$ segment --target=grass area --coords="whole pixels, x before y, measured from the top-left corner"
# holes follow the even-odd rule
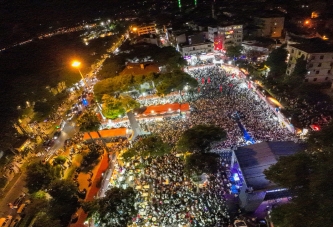
[[[77,154],[74,159],[72,163],[72,166],[71,166],[65,171],[64,175],[64,179],[71,179],[74,174],[75,170],[79,167],[81,162],[82,162],[83,156],[81,154]]]

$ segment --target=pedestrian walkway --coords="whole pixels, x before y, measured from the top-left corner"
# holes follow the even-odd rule
[[[95,167],[93,171],[94,175],[94,179],[93,179],[91,187],[87,190],[87,194],[85,200],[83,201],[90,201],[94,200],[94,198],[99,190],[100,184],[99,186],[99,182],[101,182],[101,177],[103,172],[105,172],[108,167],[109,162],[108,161],[108,153],[106,152],[105,151],[99,164]],[[70,225],[70,227],[85,227],[84,223],[86,220],[88,214],[84,212],[82,208],[80,208],[77,213],[79,217],[77,222]],[[81,181],[80,184],[81,186]]]

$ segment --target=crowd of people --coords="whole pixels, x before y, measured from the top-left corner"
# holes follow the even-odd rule
[[[177,102],[190,102],[191,112],[189,116],[182,115],[165,118],[161,121],[151,120],[139,120],[140,125],[143,131],[150,132],[158,135],[171,146],[175,145],[184,131],[198,124],[210,124],[219,126],[227,132],[227,139],[213,144],[212,151],[220,154],[220,165],[218,173],[213,176],[209,174],[206,178],[202,176],[197,182],[189,178],[184,172],[184,160],[173,152],[171,154],[156,158],[149,158],[145,159],[138,157],[116,167],[113,186],[121,187],[125,185],[135,188],[137,195],[135,205],[139,212],[138,216],[133,218],[133,224],[140,226],[183,226],[189,224],[193,226],[229,226],[231,222],[226,203],[226,196],[232,193],[228,167],[230,163],[230,150],[250,143],[271,140],[277,141],[294,140],[294,135],[280,125],[276,117],[267,104],[256,95],[246,84],[231,74],[218,67],[208,67],[188,72],[199,81],[199,90],[185,93],[176,93],[162,100],[152,96],[142,102],[152,105]],[[112,149],[120,150],[129,146],[129,142],[118,141]],[[243,135],[250,134],[251,140]]]
[[[233,75],[228,73],[222,69],[217,67],[210,67],[208,68],[194,70],[189,72],[199,83],[198,94],[193,94],[189,95],[184,99],[189,101],[192,110],[189,118],[176,117],[171,119],[169,118],[162,121],[140,121],[141,127],[145,130],[160,135],[164,141],[170,144],[174,144],[182,133],[195,125],[202,124],[210,124],[219,126],[227,132],[228,136],[226,140],[215,145],[216,150],[218,148],[222,150],[229,149],[244,145],[251,142],[244,137],[244,128],[255,142],[266,141],[278,141],[295,140],[294,135],[280,125],[276,116],[270,109],[268,105],[243,83]],[[236,113],[243,115],[238,121],[231,116]]]
[[[221,165],[216,177],[212,176],[202,177],[199,181],[195,183],[184,174],[184,161],[172,154],[157,158],[150,158],[130,161],[123,167],[118,167],[119,174],[123,176],[122,180],[114,181],[114,186],[121,187],[124,183],[136,189],[137,193],[135,205],[138,211],[138,215],[133,218],[133,225],[146,226],[184,226],[190,224],[193,226],[227,226],[231,223],[227,208],[225,195],[230,193],[230,184],[228,183],[225,166]],[[140,171],[136,171],[138,165],[146,166]],[[221,163],[224,161],[221,156]]]

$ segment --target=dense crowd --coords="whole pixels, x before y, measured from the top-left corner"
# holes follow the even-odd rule
[[[183,226],[189,223],[193,226],[230,226],[230,218],[226,204],[226,196],[231,194],[231,184],[228,178],[228,166],[230,162],[230,150],[239,146],[243,146],[249,143],[274,140],[281,141],[294,139],[293,135],[279,124],[276,117],[267,104],[242,82],[233,75],[217,67],[208,67],[201,69],[190,71],[191,75],[199,81],[199,87],[197,91],[177,92],[164,99],[160,99],[153,96],[147,97],[140,101],[150,105],[179,102],[190,102],[191,110],[190,116],[185,117],[182,115],[165,118],[161,121],[151,120],[143,120],[139,122],[143,130],[159,135],[166,142],[174,146],[184,131],[198,124],[211,124],[219,126],[227,131],[227,140],[213,144],[213,152],[220,153],[220,166],[217,175],[203,175],[195,182],[184,174],[184,160],[173,153],[162,157],[132,160],[116,167],[116,176],[112,186],[120,187],[125,184],[136,189],[137,196],[135,205],[139,212],[138,216],[133,218],[133,224],[140,226]],[[130,145],[124,141],[118,141],[113,149],[119,150]]]
[[[128,176],[121,181],[115,181],[115,186],[119,187],[125,182],[137,190],[137,196],[135,206],[139,212],[137,216],[133,218],[133,223],[142,226],[183,226],[191,223],[191,226],[228,226],[230,223],[229,215],[227,209],[225,195],[230,193],[230,184],[228,183],[225,166],[221,165],[216,177],[212,176],[202,176],[199,182],[195,183],[184,174],[184,165],[183,160],[171,154],[166,156],[160,157],[154,159],[148,158],[144,160],[128,162],[125,167],[118,167],[118,171],[123,176]],[[136,165],[145,165],[144,171],[137,171]],[[221,163],[224,161],[221,156]]]
[[[211,124],[219,126],[227,131],[228,136],[227,140],[215,145],[215,148],[224,149],[234,148],[236,146],[242,146],[248,143],[264,141],[277,141],[293,140],[294,136],[285,128],[282,128],[275,115],[264,101],[259,98],[256,94],[232,75],[217,67],[210,67],[208,68],[190,71],[191,75],[199,81],[198,94],[190,94],[183,99],[188,100],[192,109],[190,117],[186,118],[179,117],[170,119],[165,119],[162,121],[142,121],[141,126],[146,130],[160,135],[168,143],[173,144],[177,141],[182,132],[198,124]],[[244,137],[244,131],[253,139],[250,141]],[[234,114],[240,115],[239,120],[233,117]]]

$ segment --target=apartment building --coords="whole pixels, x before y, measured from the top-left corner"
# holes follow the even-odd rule
[[[304,58],[307,62],[307,68],[308,72],[305,78],[305,82],[325,82],[332,81],[333,77],[333,46],[326,45],[304,44],[290,44],[287,48],[289,55],[288,65],[286,73],[287,75],[291,75],[295,67],[297,59]]]

